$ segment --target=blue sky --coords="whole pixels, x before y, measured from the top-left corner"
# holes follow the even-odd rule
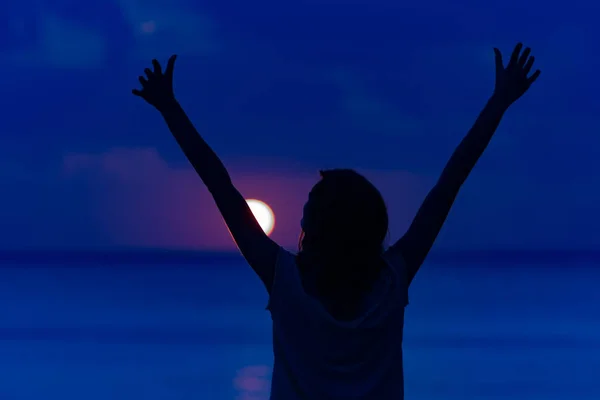
[[[0,146],[0,238],[3,248],[75,248],[133,246],[229,249],[233,246],[210,198],[190,169],[157,113],[130,94],[142,69],[155,57],[163,60],[177,52],[176,93],[206,139],[225,160],[243,193],[270,202],[278,218],[274,238],[291,247],[296,241],[302,203],[320,167],[353,167],[365,172],[383,191],[392,215],[391,240],[401,235],[425,193],[491,93],[494,73],[492,46],[508,52],[518,40],[532,47],[542,74],[533,89],[508,113],[496,137],[461,194],[437,245],[441,248],[597,247],[600,243],[599,123],[597,116],[600,60],[594,46],[600,34],[594,19],[599,6],[592,2],[572,1],[566,10],[556,3],[506,1],[496,8],[477,1],[411,1],[402,3],[386,0],[276,2],[272,1],[132,1],[25,1],[0,5],[0,83],[3,89]]]

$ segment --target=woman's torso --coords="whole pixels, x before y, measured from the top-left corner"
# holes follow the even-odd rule
[[[361,303],[361,312],[352,320],[341,321],[333,317],[321,300],[306,293],[297,267],[294,255],[282,249],[279,256],[269,306],[273,321],[273,335],[274,365],[271,394],[272,400],[318,400],[353,399],[370,400],[403,399],[402,338],[405,307],[408,300],[403,260],[385,255],[386,264],[373,286]]]

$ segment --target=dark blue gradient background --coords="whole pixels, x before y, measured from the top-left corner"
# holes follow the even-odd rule
[[[496,5],[473,1],[254,1],[123,0],[118,1],[26,0],[0,3],[0,226],[0,399],[263,399],[267,396],[271,361],[269,318],[261,285],[239,258],[212,253],[236,251],[215,207],[155,112],[129,94],[148,61],[179,53],[175,91],[204,136],[226,162],[243,194],[268,201],[278,217],[273,238],[291,249],[296,241],[302,204],[319,168],[340,166],[360,169],[379,186],[390,207],[392,240],[401,235],[429,187],[491,93],[493,81],[493,46],[509,52],[518,40],[532,47],[543,74],[532,89],[507,115],[492,144],[464,188],[429,260],[413,285],[406,323],[406,382],[408,399],[591,399],[600,399],[600,331],[598,281],[600,223],[598,88],[598,5],[588,0],[565,3],[505,1]],[[201,252],[135,253],[136,248]]]

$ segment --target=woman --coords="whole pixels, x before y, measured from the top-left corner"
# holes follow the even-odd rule
[[[388,215],[383,199],[375,187],[362,176],[351,170],[321,171],[321,179],[314,187],[304,208],[299,253],[295,255],[281,248],[265,234],[255,219],[243,196],[237,191],[221,161],[197,132],[175,98],[172,85],[175,56],[171,57],[164,72],[157,61],[153,59],[153,70],[145,69],[146,77],[139,77],[143,89],[132,91],[160,111],[177,142],[212,195],[232,235],[244,257],[263,282],[270,296],[269,307],[273,322],[274,371],[272,381],[271,398],[275,400],[317,399],[330,400],[338,399],[401,400],[404,396],[402,353],[404,309],[408,302],[408,287],[425,259],[441,228],[461,187],[490,141],[507,109],[526,92],[539,75],[539,69],[529,76],[534,61],[529,49],[517,44],[505,68],[499,50],[495,48],[496,72],[495,89],[475,123],[453,154],[436,184],[427,196],[405,235],[384,252],[383,242],[388,230]]]

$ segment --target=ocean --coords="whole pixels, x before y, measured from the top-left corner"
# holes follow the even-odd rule
[[[268,399],[272,361],[270,317],[265,310],[267,296],[259,281],[239,257],[202,257],[196,260],[167,256],[139,258],[120,255],[71,258],[67,253],[50,261],[45,256],[26,258],[0,256],[0,399],[153,400],[163,399],[258,400]],[[412,285],[405,323],[405,375],[407,400],[509,399],[518,400],[599,400],[600,392],[600,262],[585,260],[480,259],[475,262],[432,260],[425,265]]]

